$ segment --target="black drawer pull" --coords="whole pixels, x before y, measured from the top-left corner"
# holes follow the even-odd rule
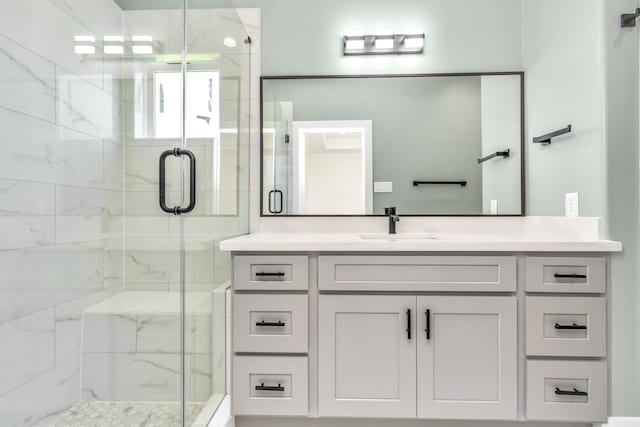
[[[560,330],[586,330],[588,326],[584,325],[579,325],[575,323],[571,325],[562,325],[558,323],[555,323],[555,329]]]
[[[562,390],[556,386],[555,390],[555,394],[557,395],[572,396],[588,396],[588,392],[586,392],[580,391],[575,388],[571,391],[567,390]]]
[[[257,272],[255,275],[258,277],[284,277],[286,273],[282,272]]]
[[[407,339],[411,340],[412,336],[411,329],[411,310],[409,309],[408,308],[406,312],[407,320],[407,330],[406,328],[407,335]]]
[[[587,275],[583,274],[567,274],[555,273],[554,276],[556,278],[561,278],[580,279],[587,279]]]
[[[425,312],[426,324],[425,332],[426,334],[426,339],[429,340],[431,339],[431,321],[430,323],[431,314],[429,309],[428,308]]]
[[[262,321],[256,323],[256,326],[263,327],[284,327],[285,325],[285,323],[281,321],[275,322],[268,322]]]
[[[262,384],[260,385],[255,386],[255,390],[260,391],[275,391],[284,392],[285,388],[279,384],[277,385],[279,386],[265,386],[264,383],[260,383]]]

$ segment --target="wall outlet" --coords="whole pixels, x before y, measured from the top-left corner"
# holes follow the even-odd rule
[[[494,199],[493,198],[490,202],[490,214],[493,215],[497,215],[498,213],[498,200]]]
[[[568,217],[579,217],[579,193],[565,193],[565,215]]]
[[[377,193],[389,193],[393,192],[393,183],[391,182],[374,182],[374,192]]]

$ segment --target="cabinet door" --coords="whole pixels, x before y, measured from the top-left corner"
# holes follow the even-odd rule
[[[319,412],[320,416],[416,418],[416,336],[415,296],[373,296],[321,295],[319,303]]]
[[[418,316],[419,322],[417,376],[417,412],[419,418],[466,419],[517,419],[517,303],[515,297],[454,297],[418,297]]]

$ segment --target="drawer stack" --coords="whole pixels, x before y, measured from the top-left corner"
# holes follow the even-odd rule
[[[246,256],[234,256],[233,335],[232,401],[234,415],[278,415],[303,416],[308,414],[308,256]]]
[[[526,356],[526,413],[529,420],[590,422],[607,421],[607,348],[606,259],[597,257],[527,257],[526,262]]]

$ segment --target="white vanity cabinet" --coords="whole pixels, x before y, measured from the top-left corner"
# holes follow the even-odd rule
[[[466,253],[449,255],[422,253],[334,253],[294,252],[281,253],[234,253],[232,408],[236,416],[300,417],[301,427],[306,417],[447,420],[485,420],[599,423],[608,417],[608,364],[607,255],[581,254]]]
[[[421,296],[417,299],[419,331],[416,337],[417,345],[417,418],[517,420],[517,299],[511,296]]]
[[[322,416],[353,417],[379,417],[416,418],[416,296],[326,295],[320,295],[318,323],[319,329],[319,411]]]

